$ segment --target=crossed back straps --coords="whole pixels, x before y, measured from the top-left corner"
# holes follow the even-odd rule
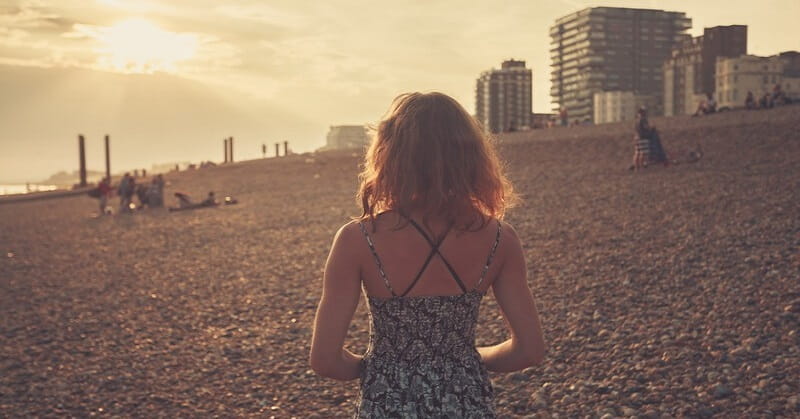
[[[452,224],[448,226],[444,233],[434,241],[434,239],[428,235],[422,227],[412,219],[408,218],[409,222],[415,229],[428,243],[432,247],[423,264],[414,279],[402,294],[398,295],[393,289],[383,268],[382,262],[375,249],[374,243],[365,226],[360,221],[359,225],[374,258],[379,272],[383,280],[384,284],[393,297],[402,297],[407,295],[418,282],[430,263],[434,256],[438,255],[463,293],[469,292],[461,279],[452,266],[442,254],[439,248],[449,233],[452,228]],[[501,224],[498,219],[496,237],[483,268],[479,279],[473,290],[477,290],[484,278],[489,268],[499,243],[501,228]]]

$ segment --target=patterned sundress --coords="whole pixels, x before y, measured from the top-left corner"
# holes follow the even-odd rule
[[[410,224],[426,239],[432,248],[417,276],[405,292],[399,295],[394,292],[384,271],[373,242],[364,225],[360,225],[386,287],[392,296],[388,298],[368,296],[371,327],[369,348],[363,358],[359,398],[354,418],[494,418],[493,392],[487,372],[475,347],[475,330],[480,304],[485,292],[478,291],[495,253],[500,237],[501,224],[497,220],[497,233],[478,282],[472,290],[467,289],[452,267],[438,250],[447,233],[435,243],[417,223],[409,219]],[[436,254],[440,257],[463,292],[459,295],[437,296],[406,296],[418,281],[432,259]]]

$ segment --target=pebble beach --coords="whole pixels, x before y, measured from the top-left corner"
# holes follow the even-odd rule
[[[800,418],[800,105],[761,111],[733,111],[702,117],[654,118],[667,152],[679,156],[701,145],[701,161],[630,172],[634,122],[519,132],[497,137],[498,148],[522,202],[506,215],[522,239],[529,270],[528,280],[539,307],[548,348],[544,364],[511,374],[491,374],[498,415],[511,418]],[[0,417],[241,417],[314,418],[348,417],[354,409],[358,382],[339,382],[315,376],[307,362],[314,312],[320,295],[321,273],[334,232],[360,212],[355,200],[360,150],[290,155],[167,174],[166,199],[179,190],[201,200],[210,191],[239,200],[237,205],[178,212],[152,209],[96,218],[97,201],[84,195],[26,202],[0,202]],[[483,301],[477,332],[477,345],[494,344],[506,338],[507,331],[491,293]],[[348,347],[355,352],[364,352],[370,331],[363,297],[349,332]]]

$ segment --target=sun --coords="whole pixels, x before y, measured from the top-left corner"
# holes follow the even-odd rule
[[[195,55],[197,47],[197,39],[194,35],[174,33],[164,30],[147,20],[138,18],[121,21],[100,31],[97,36],[102,45],[99,50],[101,57],[101,63],[105,66],[117,71],[132,73],[177,72],[179,62],[190,59]]]

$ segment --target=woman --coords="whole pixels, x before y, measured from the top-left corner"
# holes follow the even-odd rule
[[[651,138],[652,128],[648,122],[646,109],[643,107],[637,111],[636,120],[634,140],[634,152],[632,169],[639,170],[647,167],[651,151]]]
[[[494,417],[491,386],[486,371],[511,372],[542,362],[544,350],[542,331],[533,296],[527,285],[525,260],[520,242],[513,228],[499,219],[514,198],[511,186],[503,175],[496,154],[478,124],[454,99],[439,93],[400,95],[381,124],[369,149],[360,178],[359,200],[364,214],[359,219],[343,226],[336,234],[325,268],[322,296],[316,316],[310,359],[311,367],[321,375],[341,380],[362,379],[356,417]],[[494,346],[475,348],[474,333],[480,301],[491,287],[509,327],[511,338]],[[371,321],[370,347],[362,357],[344,349],[344,341],[362,290],[368,299]]]

